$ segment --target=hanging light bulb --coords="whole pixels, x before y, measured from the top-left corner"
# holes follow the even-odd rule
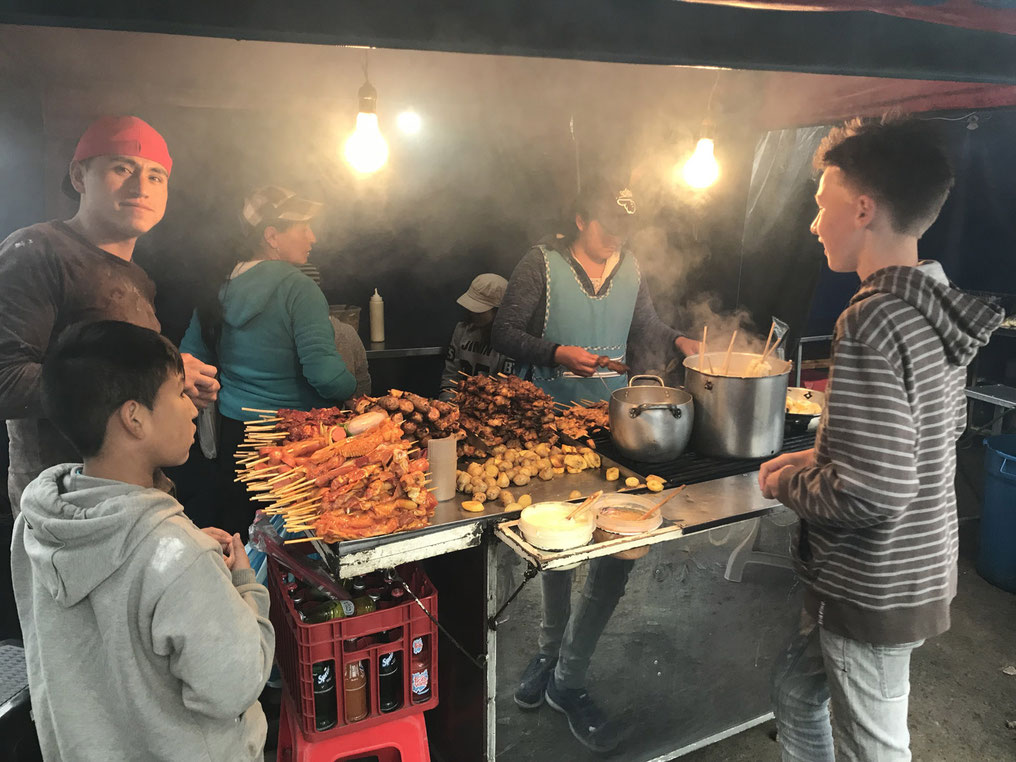
[[[354,170],[362,174],[370,174],[380,169],[387,162],[389,150],[388,145],[379,128],[376,110],[377,92],[368,80],[358,91],[359,106],[355,129],[345,142],[343,152],[345,159]]]
[[[719,175],[719,167],[714,155],[714,140],[703,136],[698,142],[693,154],[686,162],[683,167],[682,174],[684,181],[693,188],[701,190],[710,187],[717,179]]]

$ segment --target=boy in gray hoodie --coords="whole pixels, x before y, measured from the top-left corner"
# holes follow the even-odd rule
[[[965,427],[965,369],[1002,319],[1000,311],[952,286],[938,262],[918,260],[918,240],[937,218],[954,180],[944,149],[928,123],[909,121],[866,123],[858,121],[831,132],[814,157],[822,175],[816,197],[818,213],[812,225],[833,272],[856,272],[862,284],[835,325],[828,395],[814,449],[780,456],[762,465],[759,476],[762,491],[792,509],[801,519],[794,550],[796,568],[806,590],[800,630],[775,664],[773,698],[784,761],[874,760],[900,762],[911,759],[907,724],[910,654],[926,640],[949,629],[951,600],[956,595],[958,539],[955,492],[956,440]]]
[[[105,321],[69,327],[48,355],[41,372],[45,413],[84,457],[84,464],[64,464],[47,469],[25,489],[12,543],[12,570],[18,613],[23,627],[32,703],[43,755],[49,761],[172,760],[182,762],[245,762],[262,759],[267,722],[257,699],[266,682],[274,653],[274,632],[268,618],[268,591],[256,581],[239,536],[212,529],[201,531],[184,515],[180,504],[157,485],[159,469],[184,463],[193,440],[196,409],[185,392],[182,359],[172,344],[153,331],[123,322]]]

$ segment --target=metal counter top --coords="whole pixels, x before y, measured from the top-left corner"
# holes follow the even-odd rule
[[[439,503],[428,527],[401,533],[338,543],[330,546],[339,558],[340,573],[345,577],[478,546],[487,526],[497,521],[518,518],[520,511],[504,512],[498,502],[487,503],[483,512],[472,513],[461,510],[461,504],[468,496],[456,495],[455,499]],[[683,533],[688,534],[733,522],[758,517],[781,505],[777,500],[763,498],[757,483],[757,472],[691,485],[663,508],[665,520],[683,525]],[[562,476],[547,482],[534,481],[522,488],[511,489],[516,498],[528,492],[535,502],[566,499],[573,489],[587,495],[601,489],[607,492],[613,491],[624,482],[606,482],[600,470],[589,470],[578,474]],[[659,493],[661,500],[672,490]]]

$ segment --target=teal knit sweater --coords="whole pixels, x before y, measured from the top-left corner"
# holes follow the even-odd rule
[[[289,408],[302,410],[333,405],[351,397],[357,383],[337,351],[325,297],[313,281],[288,262],[263,261],[224,284],[220,292],[224,320],[218,353],[210,351],[202,337],[200,320],[195,312],[179,349],[219,368],[219,410],[222,415],[237,420],[249,420],[259,417],[242,408],[268,409]]]

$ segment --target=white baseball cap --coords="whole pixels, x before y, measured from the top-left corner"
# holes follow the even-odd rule
[[[489,273],[484,273],[473,279],[467,291],[456,300],[458,304],[475,313],[482,313],[499,306],[505,293],[508,281],[500,275]]]

